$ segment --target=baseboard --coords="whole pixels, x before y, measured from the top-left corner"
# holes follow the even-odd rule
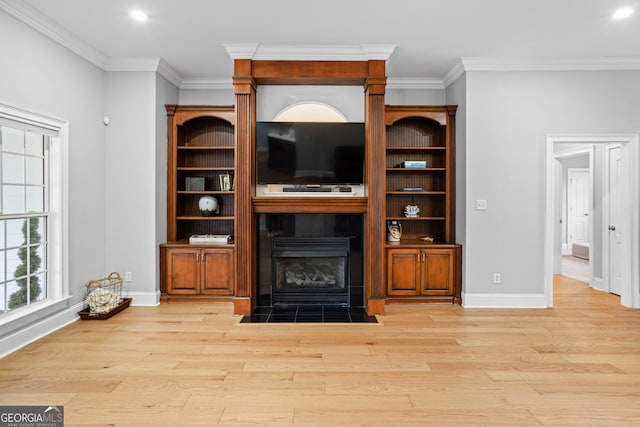
[[[152,292],[125,292],[122,296],[126,298],[132,298],[131,306],[158,306],[160,303],[160,298],[161,294],[159,290]]]
[[[462,306],[466,308],[547,308],[546,299],[545,294],[478,294],[462,293]]]
[[[603,279],[604,278],[595,277],[594,276],[593,281],[590,285],[593,289],[600,290],[598,291],[609,292],[605,288],[606,285]]]
[[[82,310],[85,306],[84,302],[80,302],[64,310],[51,315],[45,318],[40,321],[23,328],[3,338],[0,342],[0,359],[43,337],[74,322],[79,319],[78,312]]]

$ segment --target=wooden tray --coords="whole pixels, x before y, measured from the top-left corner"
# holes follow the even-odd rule
[[[123,298],[122,303],[110,311],[105,313],[91,313],[89,307],[79,312],[78,313],[82,320],[104,320],[108,319],[117,314],[125,309],[131,304],[132,298]]]

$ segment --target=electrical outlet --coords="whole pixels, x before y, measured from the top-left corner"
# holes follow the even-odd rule
[[[501,274],[499,273],[494,273],[493,276],[493,283],[496,284],[500,284],[501,282]]]
[[[127,282],[131,282],[132,280],[132,273],[130,272],[125,272],[125,281]]]

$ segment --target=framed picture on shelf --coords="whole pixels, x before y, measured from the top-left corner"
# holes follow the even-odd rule
[[[223,191],[231,191],[232,189],[232,178],[230,174],[228,173],[221,173],[219,176],[220,186],[220,190]]]

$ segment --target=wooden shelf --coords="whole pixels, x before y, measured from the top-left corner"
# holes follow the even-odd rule
[[[231,298],[235,290],[236,266],[235,244],[189,244],[188,240],[191,235],[214,234],[225,234],[234,235],[236,219],[236,191],[221,191],[220,176],[228,173],[235,174],[235,106],[191,106],[167,105],[168,134],[167,237],[169,242],[160,246],[160,288],[165,300],[178,298],[188,300]],[[221,215],[209,216],[199,215],[198,200],[202,195],[214,195],[218,201]],[[187,190],[187,178],[200,178],[204,180],[204,190]]]
[[[234,195],[234,191],[216,191],[214,190],[210,191],[206,190],[202,191],[190,191],[180,190],[175,193],[179,194],[200,195],[205,195],[209,194],[214,195]]]
[[[178,145],[177,150],[227,150],[234,150],[234,147],[219,147],[199,146],[179,146]]]
[[[422,147],[410,146],[387,146],[386,149],[388,151],[396,150],[399,151],[446,151],[446,147],[440,146],[426,146]]]
[[[254,211],[258,213],[364,213],[367,209],[367,197],[353,197],[327,196],[315,197],[293,196],[269,196],[267,197],[253,197],[252,202],[254,207]]]
[[[389,191],[385,194],[390,195],[444,195],[447,193],[443,191]]]
[[[229,216],[179,216],[175,219],[181,221],[187,221],[185,220],[192,221],[233,221],[235,217]]]
[[[430,172],[428,171],[435,172],[444,172],[448,169],[444,168],[405,168],[396,167],[392,168],[388,168],[385,170],[389,171],[404,172]]]
[[[179,171],[232,171],[235,169],[232,167],[177,167],[176,170]]]
[[[397,217],[388,217],[388,220],[405,221],[445,221],[447,217],[403,217],[399,216]]]
[[[233,234],[235,222],[235,191],[220,191],[219,176],[224,173],[235,174],[235,106],[193,106],[167,105],[168,133],[168,192],[167,237],[169,241],[183,240],[194,234]],[[215,195],[220,203],[221,211],[219,216],[199,216],[197,208],[198,197],[203,195]],[[186,178],[204,178],[205,182],[204,190],[188,191],[185,184]]]

